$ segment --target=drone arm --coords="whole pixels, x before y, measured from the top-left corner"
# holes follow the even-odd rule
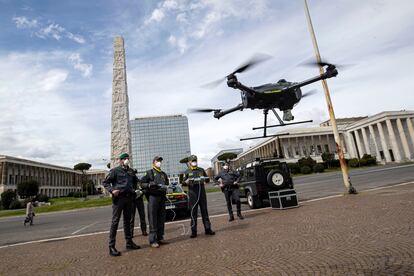
[[[256,91],[251,88],[244,85],[238,81],[235,75],[229,75],[227,78],[227,85],[232,88],[237,89],[244,91],[248,93],[255,93]]]
[[[214,113],[214,117],[218,119],[219,119],[224,116],[228,114],[236,111],[243,110],[244,108],[243,104],[240,104],[235,107],[225,110],[221,110],[217,112]]]
[[[285,90],[291,89],[295,89],[318,81],[334,77],[336,77],[338,73],[335,67],[331,67],[331,68],[328,67],[327,71],[319,76],[314,77],[301,82],[295,84],[284,89]]]

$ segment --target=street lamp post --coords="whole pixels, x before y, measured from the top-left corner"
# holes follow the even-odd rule
[[[336,150],[339,158],[343,179],[344,184],[347,189],[349,194],[355,194],[357,193],[356,189],[352,186],[348,172],[348,168],[345,160],[340,139],[339,132],[337,127],[336,120],[333,107],[327,82],[324,78],[322,82],[323,87],[327,104],[330,117],[330,120],[334,134],[334,137],[336,146]],[[304,0],[305,12],[312,41],[314,48],[316,59],[318,63],[321,62],[321,58],[317,42],[308,7],[307,0]],[[319,65],[320,74],[324,73],[323,67]]]

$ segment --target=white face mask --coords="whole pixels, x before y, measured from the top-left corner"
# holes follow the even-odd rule
[[[228,166],[223,166],[223,169],[226,170],[228,169]]]
[[[124,166],[129,166],[130,162],[129,159],[125,159],[123,162]]]
[[[195,161],[191,162],[191,166],[194,167],[198,166],[197,165],[197,163],[198,162]]]
[[[157,161],[154,163],[155,167],[160,168],[161,166],[161,162],[159,161]]]

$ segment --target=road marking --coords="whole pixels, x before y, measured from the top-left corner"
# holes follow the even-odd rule
[[[44,239],[18,243],[1,246],[0,245],[0,249],[18,246],[23,245],[55,241],[67,239],[71,239],[80,237],[84,237],[103,234],[108,234],[110,231],[101,231],[99,232],[95,232],[91,233],[74,235],[54,238]],[[414,184],[414,181],[402,183],[381,187],[364,190],[360,192],[367,192],[385,189],[390,188],[412,184]],[[308,200],[298,202],[301,203],[299,204],[312,202],[344,196],[344,194],[339,194]],[[251,210],[246,210],[242,213],[249,213],[262,211],[271,209],[271,207],[264,208]],[[167,222],[166,225],[175,224],[181,224],[185,222],[190,222],[190,218],[185,220],[175,221],[171,222]],[[218,214],[209,217],[212,218],[222,217],[229,215],[226,213],[222,214]],[[123,231],[123,229],[118,229],[118,232]],[[138,230],[139,226],[133,228]],[[200,219],[202,218],[197,218]]]
[[[87,228],[89,228],[89,227],[94,225],[98,223],[99,222],[94,222],[94,223],[87,225],[73,232],[71,235],[74,235]]]

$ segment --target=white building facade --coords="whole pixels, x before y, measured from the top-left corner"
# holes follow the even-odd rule
[[[58,197],[65,196],[71,192],[81,191],[82,187],[82,173],[69,168],[30,160],[8,156],[0,155],[0,194],[7,190],[17,190],[17,184],[25,181],[34,180],[40,184],[39,190],[39,194],[44,194],[50,197]],[[96,190],[102,190],[102,182],[108,172],[104,170],[94,170],[86,173],[86,177],[94,182]]]
[[[365,154],[369,154],[377,159],[377,161],[384,164],[394,162],[400,163],[414,160],[414,111],[388,111],[377,114],[373,116],[343,119],[338,119],[338,128],[340,135],[340,139],[344,152],[346,158],[360,158]],[[261,143],[238,155],[234,162],[237,165],[259,158],[280,158],[287,162],[297,162],[298,159],[309,156],[319,162],[322,162],[321,154],[325,152],[336,153],[336,145],[332,129],[329,120],[316,127],[289,129],[278,133],[289,133],[289,134],[269,139]]]

